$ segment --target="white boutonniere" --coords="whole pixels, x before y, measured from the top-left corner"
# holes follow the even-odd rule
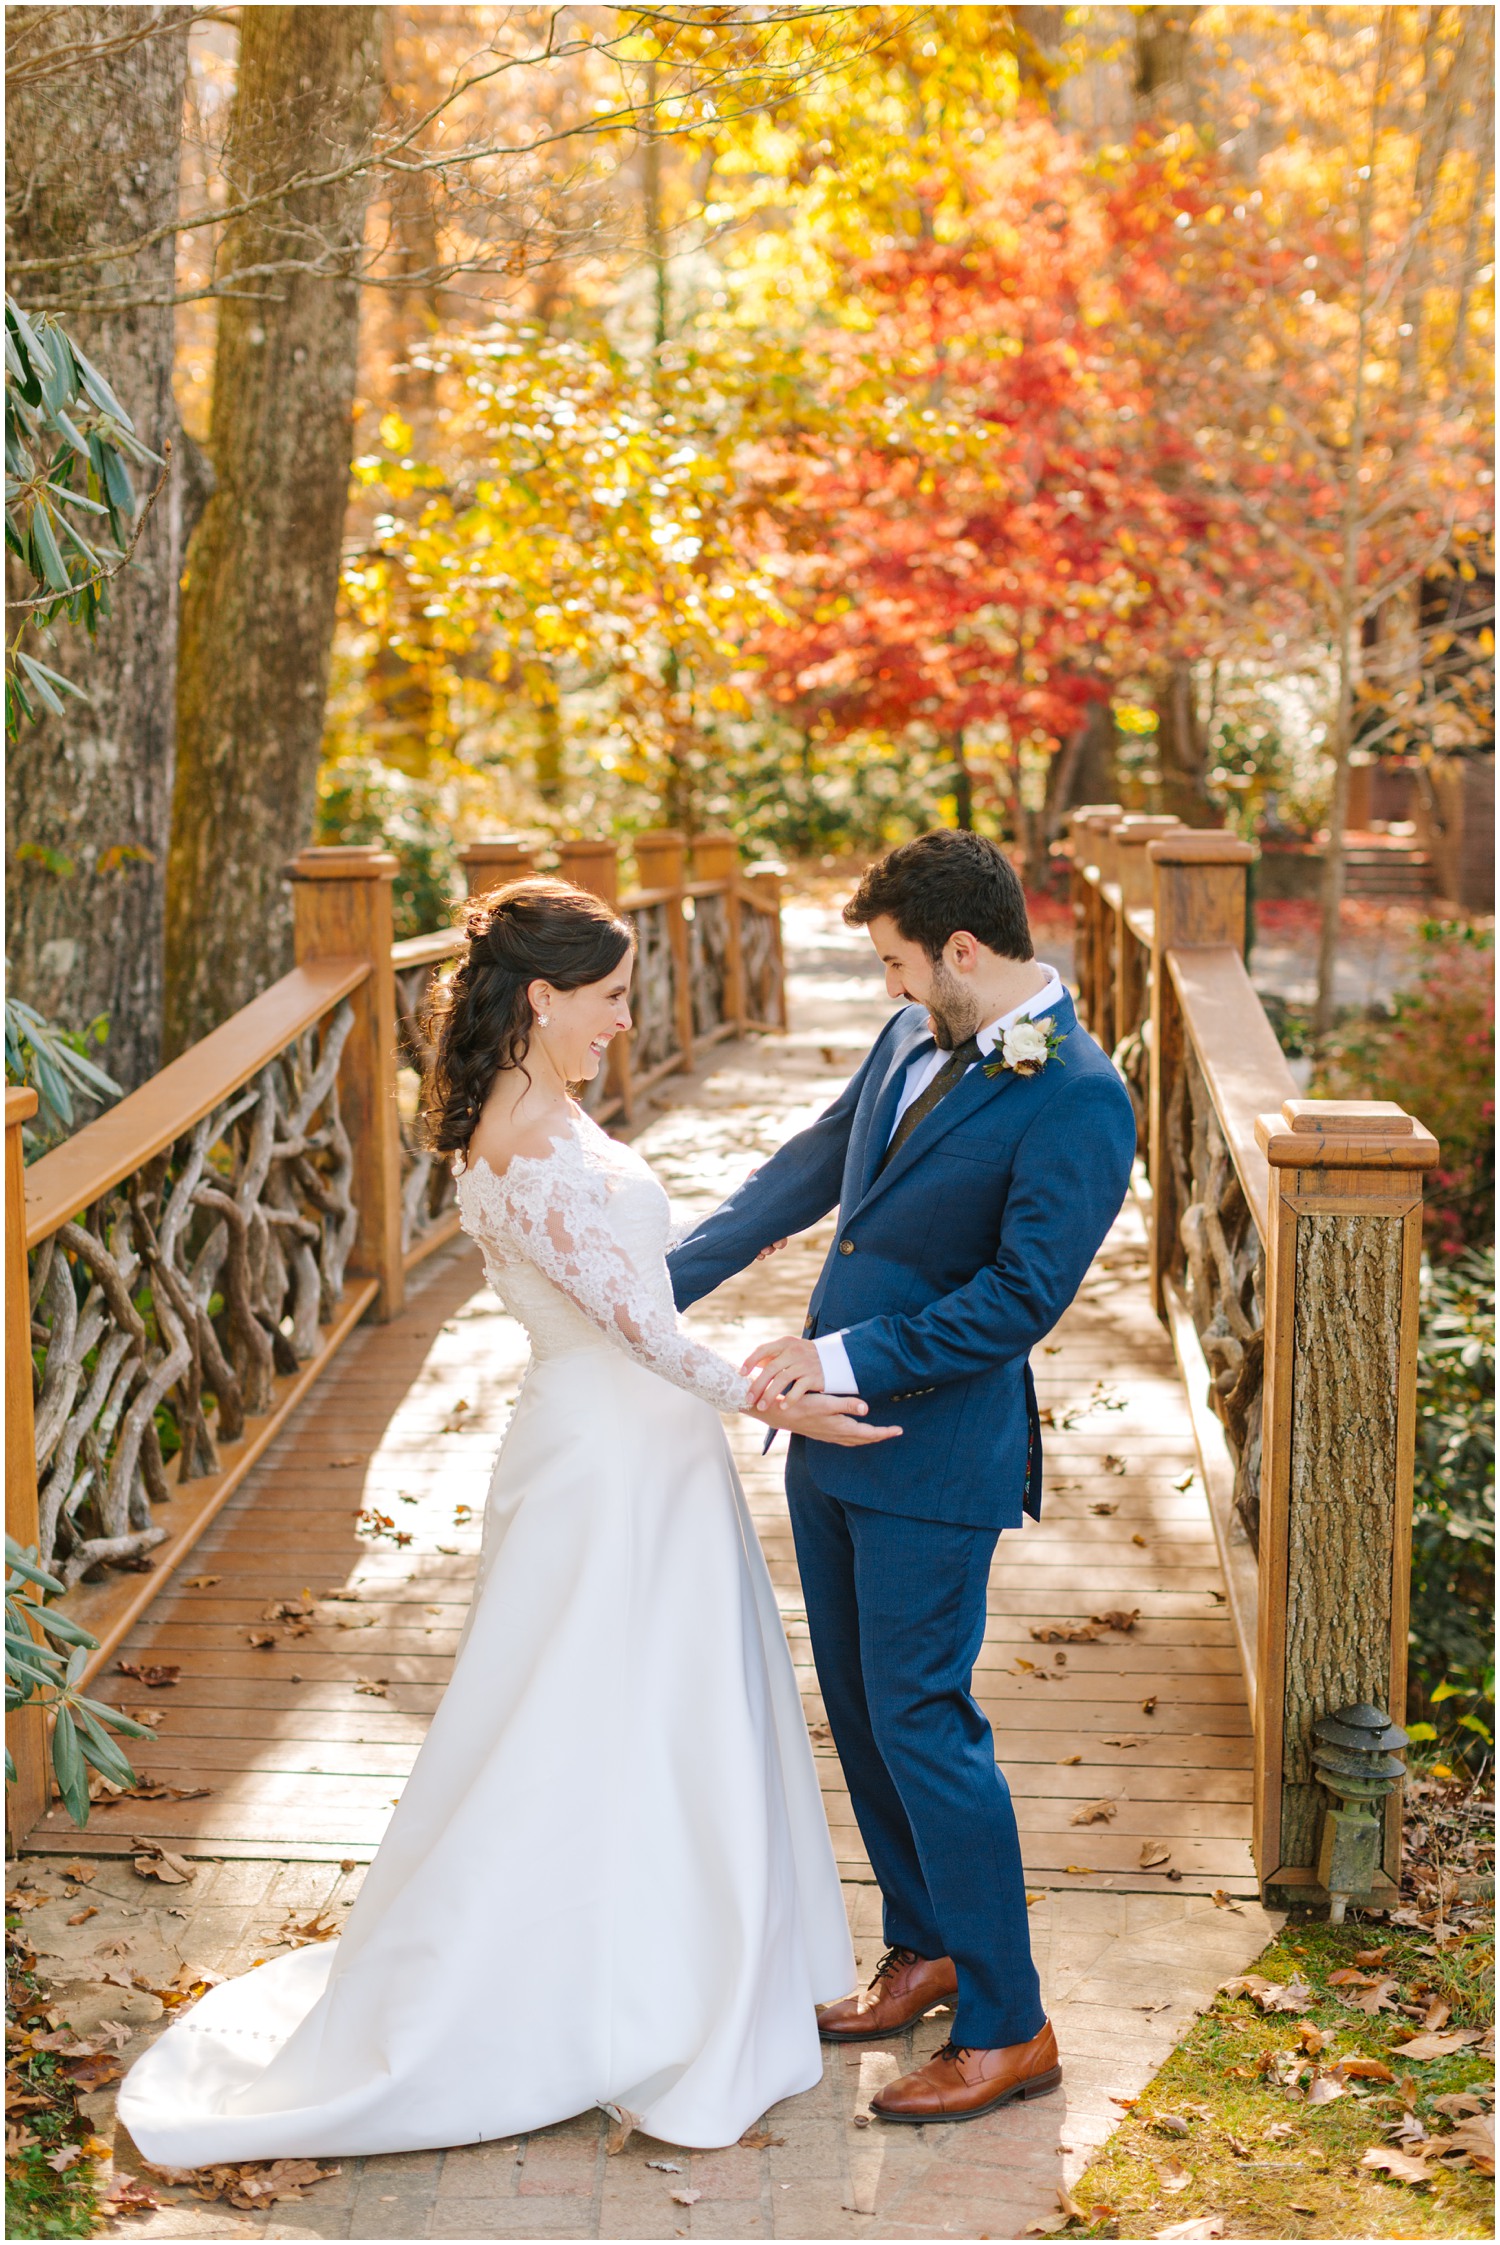
[[[998,1056],[985,1064],[984,1073],[992,1077],[1004,1072],[1011,1072],[1024,1077],[1038,1075],[1060,1052],[1064,1037],[1056,1028],[1054,1018],[1050,1016],[1038,1019],[1024,1018],[1003,1031]]]

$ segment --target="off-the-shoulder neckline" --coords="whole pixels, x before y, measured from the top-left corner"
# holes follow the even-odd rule
[[[577,1147],[579,1143],[579,1124],[585,1125],[601,1138],[606,1136],[581,1107],[572,1104],[568,1127],[562,1134],[549,1140],[549,1151],[544,1154],[515,1153],[508,1160],[503,1171],[496,1172],[486,1156],[464,1157],[464,1164],[454,1182],[459,1183],[470,1176],[477,1177],[482,1169],[496,1187],[500,1187],[518,1166],[544,1167],[568,1147]]]

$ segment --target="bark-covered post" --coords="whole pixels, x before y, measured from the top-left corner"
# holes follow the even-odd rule
[[[524,838],[514,835],[500,835],[474,840],[462,847],[459,856],[466,883],[466,894],[470,898],[482,895],[494,888],[523,877],[534,869],[535,855],[533,848]]]
[[[372,973],[352,994],[353,1025],[342,1056],[338,1079],[340,1110],[353,1153],[352,1195],[360,1226],[348,1267],[352,1274],[376,1277],[381,1288],[370,1314],[378,1322],[395,1317],[404,1305],[405,1275],[402,1241],[401,1150],[398,1104],[392,886],[399,862],[376,845],[307,848],[291,865],[297,964],[331,956],[365,958]]]
[[[1113,959],[1113,916],[1105,891],[1106,882],[1113,878],[1111,835],[1125,813],[1116,806],[1093,811],[1081,822],[1086,839],[1087,863],[1090,870],[1087,939],[1088,948],[1089,1030],[1106,1049],[1112,1042],[1113,1018],[1112,977]]]
[[[1180,1095],[1184,1066],[1184,1031],[1181,1012],[1165,963],[1170,950],[1229,945],[1239,952],[1243,942],[1247,870],[1256,853],[1254,846],[1225,832],[1184,828],[1145,844],[1152,869],[1154,926],[1152,953],[1151,1028],[1148,1169],[1152,1190],[1150,1264],[1152,1303],[1159,1317],[1165,1314],[1164,1278],[1171,1264],[1182,1216],[1168,1146],[1168,1121],[1172,1100]]]
[[[1075,807],[1068,815],[1071,847],[1071,872],[1070,881],[1074,928],[1075,977],[1079,989],[1081,1018],[1092,1031],[1096,1031],[1097,1003],[1094,976],[1094,927],[1098,903],[1096,883],[1088,875],[1095,862],[1093,818],[1122,816],[1119,804],[1086,804]]]
[[[1438,1143],[1424,1127],[1392,1102],[1293,1100],[1257,1119],[1256,1135],[1271,1167],[1272,1188],[1266,1235],[1264,1432],[1262,1445],[1255,1857],[1267,1898],[1304,1903],[1317,1897],[1316,1864],[1323,1795],[1313,1773],[1313,1723],[1347,1705],[1370,1702],[1401,1722],[1405,1707],[1423,1170],[1438,1159]],[[1387,1803],[1380,1900],[1393,1899],[1400,1867],[1400,1791]]]
[[[726,947],[724,989],[724,1019],[734,1022],[737,1032],[743,1035],[748,1017],[745,988],[742,936],[736,891],[739,868],[738,841],[731,831],[716,831],[698,835],[691,849],[696,880],[724,884],[725,913],[724,918]]]
[[[179,590],[186,546],[207,493],[207,462],[182,430],[173,394],[175,241],[189,8],[87,6],[8,8],[5,34],[19,62],[6,92],[8,286],[25,310],[50,305],[123,403],[143,444],[171,465],[129,565],[110,585],[111,612],[93,633],[59,618],[52,646],[25,643],[85,691],[87,698],[22,729],[6,754],[7,942],[12,992],[69,1028],[80,1029],[102,1014],[110,1024],[104,1064],[128,1092],[160,1067],[164,978],[164,908],[174,768]],[[66,258],[160,233],[137,257],[28,274],[25,261]],[[133,473],[138,505],[144,505],[160,471],[142,466]],[[79,515],[78,529],[93,539],[98,521]],[[127,308],[105,308],[120,295],[136,300]]]
[[[684,1069],[692,1066],[693,1030],[688,931],[684,911],[686,843],[684,835],[673,828],[640,833],[635,837],[634,854],[642,887],[673,891],[666,905],[666,919],[673,960],[673,992],[675,1029]]]
[[[1120,905],[1114,917],[1115,949],[1113,978],[1114,996],[1113,1041],[1116,1047],[1140,1028],[1146,1004],[1145,954],[1126,924],[1129,911],[1152,909],[1154,873],[1145,853],[1147,843],[1173,832],[1182,824],[1175,816],[1129,815],[1121,818],[1112,831]]]
[[[777,1019],[763,1023],[764,1027],[785,1029],[788,1024],[783,933],[781,916],[782,884],[786,870],[778,860],[758,860],[744,868],[741,877],[747,886],[773,909],[769,917],[775,966],[774,1008]],[[747,990],[747,1004],[751,995]]]
[[[7,1088],[5,1096],[6,1171],[5,1192],[6,1265],[5,1418],[6,1532],[24,1548],[36,1548],[39,1535],[22,1128],[38,1108],[37,1093],[27,1088]],[[49,1791],[45,1714],[38,1705],[20,1708],[6,1718],[6,1731],[17,1774],[7,1793],[7,1825],[13,1849],[47,1810]]]

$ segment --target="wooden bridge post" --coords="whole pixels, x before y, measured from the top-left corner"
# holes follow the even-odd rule
[[[1110,1044],[1114,1013],[1109,995],[1109,950],[1106,933],[1110,917],[1103,892],[1106,841],[1114,826],[1125,814],[1119,805],[1087,806],[1077,814],[1076,843],[1084,878],[1084,919],[1079,970],[1086,1026],[1101,1044]]]
[[[1145,853],[1147,843],[1176,831],[1183,823],[1174,816],[1127,814],[1114,826],[1113,837],[1120,902],[1114,917],[1114,1005],[1113,1044],[1115,1048],[1140,1027],[1146,1008],[1144,960],[1146,955],[1126,924],[1128,912],[1153,908],[1153,870]]]
[[[745,985],[741,925],[734,892],[739,870],[738,842],[733,833],[723,829],[698,835],[692,846],[693,868],[697,881],[724,884],[726,946],[725,969],[725,1016],[735,1023],[737,1033],[743,1036],[748,1018]]]
[[[535,853],[531,844],[518,835],[497,835],[472,841],[462,847],[459,856],[466,882],[466,894],[472,898],[510,881],[518,879],[534,870]]]
[[[1168,1149],[1168,1116],[1173,1099],[1180,1096],[1185,1061],[1183,1021],[1165,961],[1170,950],[1229,945],[1238,951],[1243,945],[1247,870],[1256,853],[1254,845],[1228,833],[1185,828],[1145,844],[1153,881],[1153,914],[1148,1172],[1152,1191],[1150,1261],[1151,1297],[1158,1317],[1166,1314],[1164,1278],[1171,1265],[1183,1208]]]
[[[349,1266],[351,1273],[375,1277],[381,1289],[369,1313],[378,1322],[398,1316],[404,1304],[405,1274],[402,1244],[401,1149],[397,1092],[396,992],[391,948],[394,940],[392,890],[398,860],[375,845],[306,848],[292,863],[295,953],[299,966],[332,956],[367,959],[371,972],[350,997],[354,1018],[339,1072],[340,1108],[353,1151],[352,1193],[360,1224]]]
[[[781,915],[782,885],[786,869],[779,861],[765,858],[742,868],[740,879],[773,909],[769,914],[776,967],[775,1020],[763,1026],[785,1030],[788,1020],[785,976],[784,939]]]
[[[619,904],[619,846],[611,836],[572,836],[559,843],[559,872],[562,878],[602,898],[613,909]],[[606,1061],[609,1088],[619,1099],[624,1120],[629,1124],[634,1116],[629,1036],[616,1036],[610,1044]]]
[[[664,828],[638,834],[634,842],[634,854],[641,887],[674,892],[668,904],[666,918],[673,961],[673,989],[676,1032],[684,1069],[692,1068],[693,1024],[688,931],[684,915],[686,842],[682,832]]]
[[[1437,1141],[1394,1103],[1293,1099],[1257,1118],[1256,1137],[1272,1169],[1266,1240],[1264,1431],[1262,1440],[1255,1857],[1269,1898],[1305,1903],[1318,1898],[1316,1865],[1323,1796],[1313,1770],[1313,1723],[1347,1705],[1373,1703],[1401,1723],[1405,1708],[1423,1171],[1439,1158]],[[1401,1808],[1399,1790],[1387,1802],[1379,1901],[1392,1900],[1400,1878]]]
[[[35,1548],[39,1540],[32,1357],[22,1127],[38,1109],[38,1096],[32,1089],[7,1087],[5,1095],[6,1174],[5,1179],[6,1268],[5,1417],[6,1532],[24,1547]],[[39,1705],[17,1708],[6,1720],[7,1739],[17,1771],[15,1782],[7,1789],[7,1827],[13,1848],[46,1812],[50,1793],[45,1714]]]
[[[611,837],[572,836],[558,844],[559,872],[562,878],[600,897],[613,908],[619,901],[619,846]]]

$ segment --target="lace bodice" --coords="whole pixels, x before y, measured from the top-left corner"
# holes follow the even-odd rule
[[[680,1332],[665,1257],[671,1228],[668,1197],[644,1160],[579,1114],[545,1157],[514,1157],[499,1177],[482,1158],[463,1170],[456,1185],[460,1222],[481,1249],[490,1283],[512,1314],[525,1326],[535,1355],[544,1358],[607,1340],[662,1377],[722,1410],[743,1408],[750,1385],[727,1360]]]

